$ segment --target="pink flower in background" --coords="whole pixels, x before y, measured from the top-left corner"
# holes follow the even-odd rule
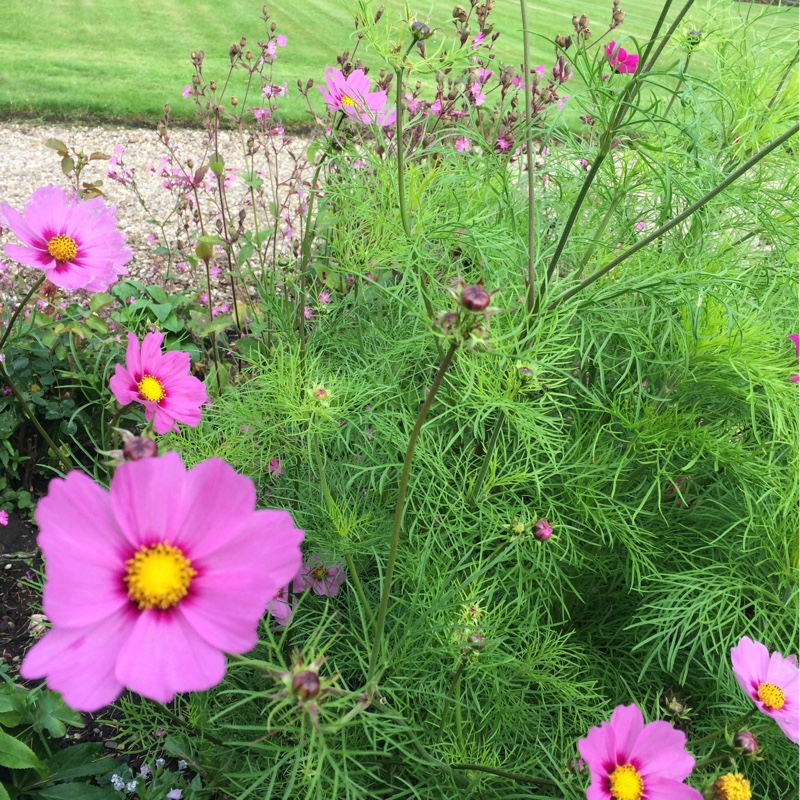
[[[455,142],[455,147],[457,151],[462,152],[467,152],[471,151],[471,143],[467,138],[463,137],[458,137]]]
[[[610,720],[590,729],[586,737],[578,741],[579,752],[588,765],[592,781],[586,792],[587,800],[688,800],[703,800],[700,792],[682,783],[694,768],[695,760],[685,749],[686,739],[685,734],[675,729],[667,721],[656,721],[645,725],[641,711],[636,705],[620,706],[612,712]]]
[[[623,47],[616,48],[616,41],[610,41],[604,48],[605,55],[610,64],[617,73],[626,74],[631,74],[635,72],[637,68],[639,60],[639,55],[634,53],[629,54]]]
[[[318,302],[325,304],[329,304],[331,302],[331,298],[330,294],[326,289],[320,292],[318,298]]]
[[[288,585],[279,588],[275,596],[268,605],[268,610],[277,623],[284,627],[289,623],[293,614],[296,603],[296,598],[290,598],[289,593],[289,589]]]
[[[345,575],[343,567],[337,564],[326,565],[325,560],[319,556],[310,556],[294,579],[293,584],[293,591],[299,592],[310,588],[315,594],[333,597],[337,595],[340,586],[344,583]]]
[[[181,800],[182,796],[182,790],[177,788],[175,789],[171,789],[166,795],[166,800]]]
[[[8,513],[4,510],[0,509],[0,525],[7,526],[9,521]]]
[[[495,143],[495,148],[503,152],[507,151],[510,147],[510,142],[503,137],[498,137]]]
[[[341,71],[332,67],[326,67],[325,76],[327,92],[323,86],[318,86],[330,111],[334,112],[340,110],[354,121],[382,126],[387,126],[394,123],[396,116],[394,109],[386,109],[387,96],[385,91],[371,92],[369,79],[361,69],[355,70],[346,79]]]
[[[272,458],[269,463],[268,468],[269,473],[275,477],[278,477],[283,474],[282,466],[282,462],[276,458]]]
[[[182,96],[185,100],[186,99],[190,96],[191,89],[191,85],[185,85],[184,89],[182,91]]]
[[[271,113],[269,109],[263,108],[251,108],[252,112],[255,118],[260,121],[270,116]]]
[[[41,269],[52,283],[67,290],[85,289],[93,292],[104,291],[128,270],[123,266],[131,259],[132,253],[125,245],[125,236],[117,230],[116,206],[107,207],[101,197],[83,201],[68,195],[66,191],[54,185],[47,185],[36,190],[26,204],[22,215],[7,204],[0,204],[0,223],[6,224],[24,244],[5,244],[6,255],[22,264]]]
[[[278,46],[282,47],[286,46],[287,42],[286,36],[282,34],[278,34],[280,35],[277,35],[275,40]]]
[[[310,307],[306,305],[305,307],[304,305],[304,317],[306,320],[310,320],[312,316],[312,312]]]
[[[794,342],[796,349],[796,354],[798,358],[798,362],[800,362],[800,334],[793,334],[788,336],[789,339]],[[795,373],[790,376],[790,380],[794,382],[800,383],[800,374]]]
[[[164,337],[162,333],[151,332],[145,335],[140,348],[138,339],[134,333],[129,333],[125,367],[119,364],[110,380],[110,388],[118,402],[123,405],[133,402],[141,402],[145,408],[145,416],[148,422],[154,418],[154,430],[160,434],[177,430],[177,421],[193,427],[200,423],[200,406],[208,400],[205,386],[200,380],[190,374],[190,354],[180,351],[172,351],[162,354],[161,347]]]
[[[479,32],[472,40],[471,45],[472,43],[472,50],[477,50],[484,41],[484,32]]]
[[[77,710],[94,711],[114,701],[125,688],[166,704],[179,692],[206,690],[220,681],[225,673],[225,653],[245,653],[257,644],[257,628],[267,606],[300,568],[302,531],[295,529],[289,512],[278,510],[255,510],[256,493],[252,482],[218,458],[208,459],[187,471],[176,452],[126,463],[117,467],[108,492],[78,470],[50,482],[48,494],[37,503],[38,542],[46,558],[43,610],[54,626],[27,652],[20,671],[28,681],[46,677],[50,688],[63,694],[66,703]]]
[[[776,651],[770,656],[766,646],[747,637],[742,637],[736,646],[731,649],[731,658],[734,675],[742,688],[761,712],[773,718],[787,737],[796,744],[800,743],[800,673],[796,662],[789,657],[785,658]]]

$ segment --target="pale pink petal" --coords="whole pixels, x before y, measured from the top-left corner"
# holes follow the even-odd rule
[[[177,452],[167,452],[163,456],[124,463],[118,467],[111,481],[111,503],[115,519],[122,533],[135,548],[166,542],[173,544],[186,516],[186,492],[187,474]]]
[[[67,705],[79,711],[94,712],[114,701],[122,691],[124,685],[115,675],[115,667],[119,651],[132,631],[134,618],[124,612],[120,612],[90,627],[75,630],[53,628],[27,652],[19,672],[27,681],[46,677],[49,689],[61,693]]]
[[[6,244],[4,247],[7,256],[22,264],[42,269],[46,269],[55,265],[57,262],[53,259],[44,251],[39,249],[13,244]]]
[[[618,706],[611,715],[610,724],[615,734],[615,749],[620,760],[616,763],[626,763],[630,756],[635,743],[644,728],[644,722],[641,710],[636,705],[632,704],[628,706]]]
[[[795,665],[776,651],[772,653],[763,681],[779,686],[785,694],[791,694],[790,685],[797,691],[800,672]]]
[[[675,729],[667,721],[654,721],[645,726],[639,735],[630,756],[631,761],[643,777],[661,777],[682,781],[691,773],[694,767],[695,759],[685,750],[686,740],[685,734]]]
[[[648,778],[645,783],[646,793],[647,800],[703,800],[702,794],[697,790],[678,781],[665,778]]]
[[[116,669],[116,679],[132,690],[147,698],[166,703],[172,700],[175,694],[209,689],[221,681],[225,674],[226,662],[222,652],[206,643],[180,614],[153,610],[139,612],[134,628],[119,652]],[[157,459],[144,459],[151,462]]]
[[[748,637],[742,637],[737,645],[731,649],[731,657],[733,672],[743,689],[751,698],[757,699],[757,686],[763,682],[769,666],[769,653],[766,647],[760,642],[755,642]]]
[[[774,716],[775,721],[786,736],[795,744],[800,744],[800,719],[796,709],[793,714],[779,715]]]
[[[7,204],[0,204],[0,213],[5,220],[7,227],[11,228],[17,237],[27,246],[40,248],[46,248],[46,243],[42,237],[32,230],[20,213]]]

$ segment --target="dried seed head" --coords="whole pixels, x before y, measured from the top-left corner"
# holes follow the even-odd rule
[[[158,444],[152,439],[141,436],[134,436],[127,439],[122,449],[122,454],[125,461],[135,461],[150,457],[156,457],[158,454]]]
[[[316,697],[319,693],[321,686],[319,675],[315,670],[306,669],[295,674],[292,679],[292,687],[296,695],[303,699],[308,699]]]

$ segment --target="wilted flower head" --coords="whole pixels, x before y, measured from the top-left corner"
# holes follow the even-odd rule
[[[0,221],[10,227],[23,245],[5,244],[6,254],[22,264],[43,270],[51,283],[68,290],[85,289],[93,292],[104,291],[128,270],[123,266],[131,259],[132,253],[125,245],[125,236],[117,230],[116,206],[108,207],[100,197],[82,201],[68,195],[65,190],[54,185],[47,185],[36,190],[26,204],[22,215],[7,204],[0,204]]]
[[[712,788],[712,796],[713,800],[751,800],[752,795],[749,782],[741,773],[727,773],[718,777],[715,781]]]
[[[615,41],[610,41],[604,48],[605,55],[610,64],[617,73],[626,74],[632,74],[636,71],[639,60],[639,55],[635,53],[628,53],[623,47],[617,47]]]
[[[736,646],[731,649],[731,658],[734,675],[742,688],[762,713],[772,717],[788,738],[796,744],[800,742],[800,675],[797,664],[775,651],[770,655],[766,646],[747,637],[742,637]]]
[[[295,529],[288,511],[255,509],[256,492],[253,483],[218,458],[207,459],[187,471],[174,451],[163,456],[124,463],[116,470],[108,493],[85,474],[76,470],[50,482],[48,494],[37,503],[38,541],[46,561],[43,607],[53,626],[27,653],[19,671],[28,681],[46,677],[50,689],[61,692],[67,704],[80,711],[94,712],[116,699],[125,687],[146,697],[166,703],[177,693],[207,689],[221,681],[226,669],[225,653],[245,653],[257,644],[257,628],[269,602],[300,568],[302,531]]]
[[[645,725],[641,711],[636,705],[619,706],[612,713],[610,721],[590,729],[586,737],[578,741],[579,752],[588,765],[592,781],[586,793],[588,800],[703,800],[700,792],[682,783],[694,768],[695,759],[685,750],[686,738],[682,732],[675,730],[667,721],[656,721]]]
[[[148,421],[154,418],[154,429],[159,435],[176,430],[178,421],[193,427],[200,423],[200,406],[208,400],[205,386],[200,380],[190,374],[190,354],[182,351],[172,351],[162,354],[161,347],[164,337],[162,333],[152,332],[145,335],[140,348],[138,339],[134,333],[129,333],[125,367],[119,364],[110,380],[110,388],[118,402],[123,405],[133,402],[138,402],[145,406],[145,416]]]
[[[355,69],[347,78],[340,70],[326,66],[325,75],[327,90],[322,86],[318,86],[330,111],[334,112],[339,110],[355,121],[367,124],[376,124],[380,126],[389,126],[395,122],[396,112],[392,109],[386,109],[387,96],[385,91],[370,92],[370,81],[362,69]]]

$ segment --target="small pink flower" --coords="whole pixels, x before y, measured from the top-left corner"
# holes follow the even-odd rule
[[[798,358],[798,362],[800,363],[800,334],[792,334],[787,337],[794,342],[796,349],[796,354]],[[797,383],[800,383],[800,374],[795,374],[790,375],[790,380]]]
[[[345,577],[344,569],[338,564],[327,565],[321,556],[310,556],[293,581],[293,591],[299,592],[310,588],[315,594],[333,597],[337,595],[340,586],[344,583]]]
[[[274,598],[270,602],[268,606],[269,612],[279,625],[285,627],[290,621],[296,605],[296,598],[290,598],[288,583],[287,586],[279,588]]]
[[[304,317],[306,320],[310,320],[312,316],[312,312],[310,307],[306,305],[304,307]]]
[[[182,790],[177,788],[169,791],[166,795],[166,800],[180,800],[182,796]]]
[[[761,712],[772,717],[787,737],[796,744],[800,743],[800,673],[796,662],[784,657],[776,651],[770,656],[766,646],[747,637],[742,637],[736,646],[731,649],[732,669],[739,684]]]
[[[191,85],[185,85],[184,89],[182,91],[182,96],[185,100],[186,99],[190,96],[191,89]]]
[[[331,298],[330,294],[327,290],[323,290],[318,297],[318,302],[325,304],[329,304],[331,302]]]
[[[9,521],[8,513],[4,510],[0,509],[0,525],[7,526]]]
[[[279,459],[274,458],[269,461],[268,469],[269,473],[273,475],[274,477],[278,477],[283,474],[282,463]]]
[[[455,147],[457,151],[462,152],[469,152],[471,149],[471,144],[469,140],[465,137],[461,137],[456,139],[455,143]]]
[[[639,60],[639,55],[634,53],[628,54],[624,48],[616,48],[616,41],[610,41],[604,48],[605,55],[610,64],[618,74],[632,74],[636,71]]]
[[[472,43],[472,50],[477,50],[484,41],[484,32],[479,32],[472,40],[471,45]]]
[[[205,690],[219,683],[226,670],[225,653],[246,653],[258,643],[257,629],[268,604],[300,568],[302,531],[295,529],[290,514],[281,510],[255,510],[256,494],[253,483],[218,458],[207,459],[187,471],[175,451],[162,456],[126,462],[116,469],[108,493],[84,473],[72,470],[65,478],[51,479],[47,496],[37,503],[38,542],[46,558],[46,580],[43,598],[44,612],[54,625],[26,654],[20,672],[28,681],[46,677],[49,688],[62,694],[67,704],[80,711],[95,711],[114,701],[126,687],[143,696],[167,704],[176,693]]]
[[[395,122],[397,112],[386,108],[387,96],[385,91],[370,92],[370,80],[361,69],[354,70],[346,79],[341,71],[332,67],[326,67],[325,74],[327,90],[322,86],[318,86],[330,111],[334,112],[339,110],[355,121],[365,124],[376,124],[380,126],[389,126]]]
[[[52,283],[67,290],[84,289],[94,292],[107,290],[119,276],[128,272],[124,265],[131,259],[132,253],[125,245],[125,236],[116,229],[116,206],[107,207],[101,197],[80,201],[57,186],[47,185],[36,190],[26,204],[22,215],[7,204],[0,204],[0,222],[8,226],[24,244],[5,244],[6,255],[22,264],[41,269]]]
[[[144,338],[140,347],[135,333],[129,333],[125,368],[120,364],[116,365],[115,375],[110,378],[110,388],[118,402],[123,406],[133,402],[141,402],[145,408],[145,416],[148,422],[154,418],[154,430],[160,434],[177,430],[177,421],[195,427],[200,423],[200,406],[208,400],[205,386],[200,380],[189,374],[191,364],[189,353],[178,351],[161,352],[161,345],[164,337],[162,333],[150,332]]]
[[[612,712],[610,720],[590,729],[586,737],[578,741],[578,750],[590,769],[591,783],[585,792],[588,800],[703,800],[700,792],[682,783],[694,768],[695,760],[685,749],[686,739],[685,734],[675,729],[667,721],[655,721],[645,725],[641,711],[636,705],[620,706]]]
[[[510,142],[503,137],[498,137],[495,143],[495,148],[503,152],[507,151],[510,147]]]
[[[285,47],[287,43],[287,39],[285,35],[281,34],[280,34],[276,36],[276,40],[277,45],[281,47]]]

